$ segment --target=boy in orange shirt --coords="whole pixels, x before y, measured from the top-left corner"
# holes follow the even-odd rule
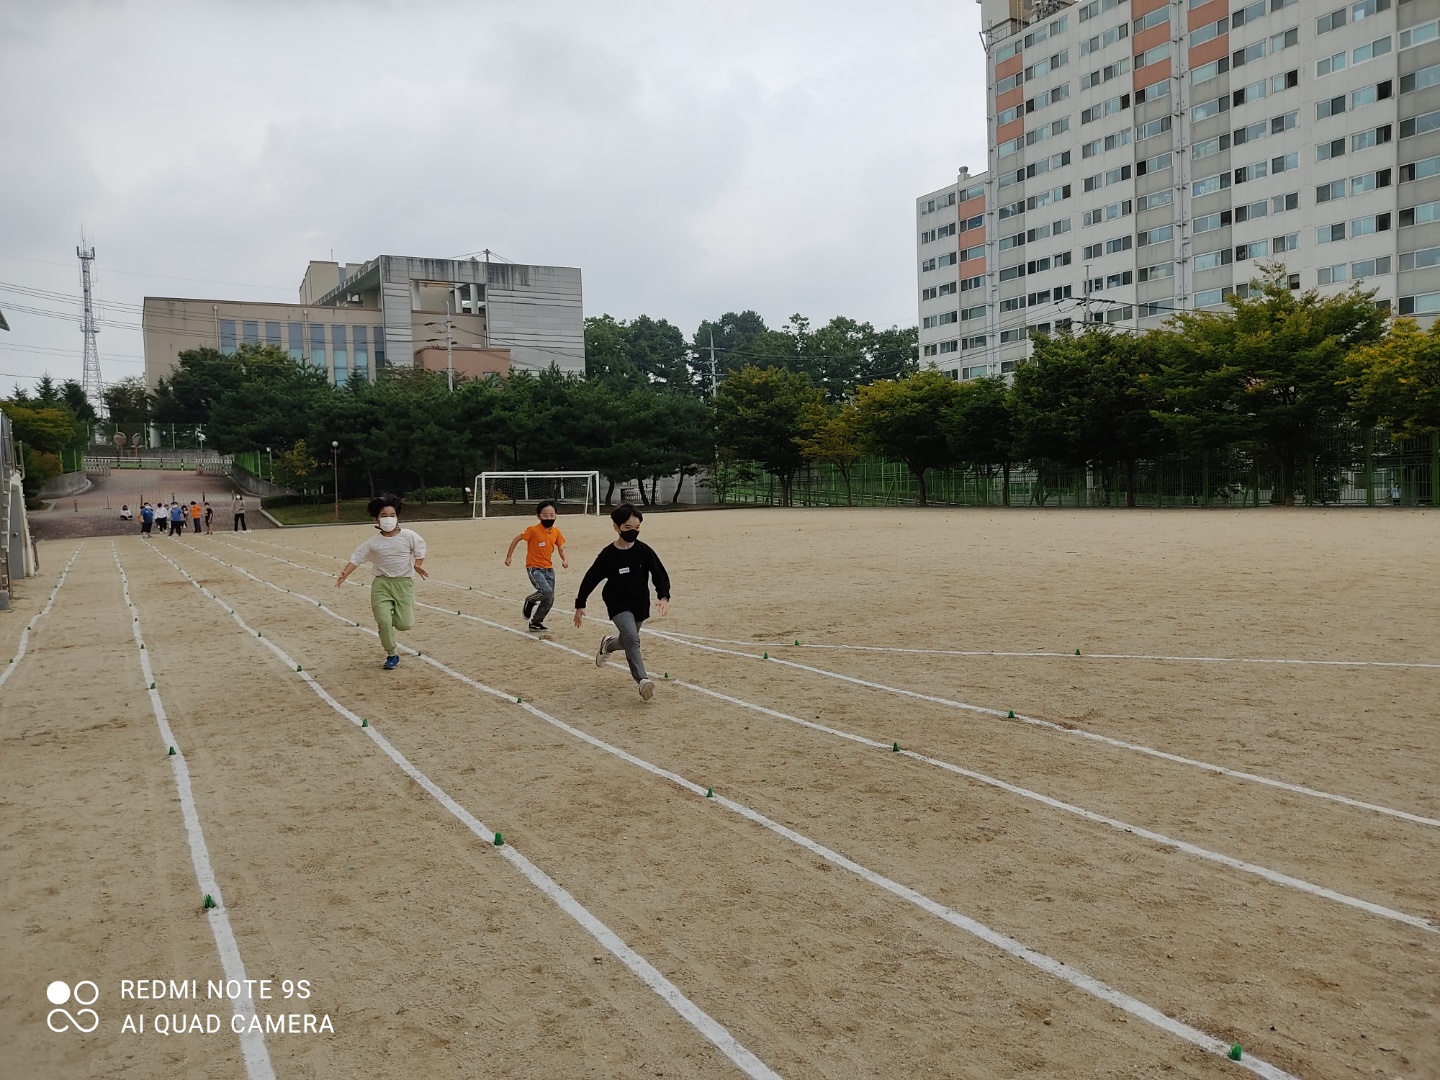
[[[525,599],[521,614],[528,620],[528,629],[533,632],[544,632],[548,630],[543,621],[553,606],[555,591],[555,572],[553,568],[553,553],[559,552],[562,567],[568,569],[568,562],[564,548],[564,536],[556,525],[557,509],[554,500],[544,500],[537,504],[536,513],[539,524],[531,526],[512,539],[505,558],[505,565],[509,566],[516,546],[523,541],[527,544],[526,565],[527,575],[536,590]]]

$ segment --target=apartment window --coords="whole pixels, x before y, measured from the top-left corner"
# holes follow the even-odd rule
[[[242,343],[254,345],[258,345],[260,341],[259,329],[259,325],[258,321],[251,321],[247,320],[242,322]]]
[[[959,256],[959,261],[966,261],[972,259],[984,257],[984,244],[961,249]],[[1002,251],[1004,242],[1002,239]]]
[[[1440,201],[1432,201],[1399,211],[1399,227],[1410,227],[1440,220]]]
[[[1278,156],[1271,159],[1271,173],[1276,174],[1298,168],[1299,153],[1296,151],[1282,156]]]
[[[1002,314],[1012,312],[1019,310],[1024,306],[1025,302],[1024,298],[1019,296],[1010,298],[1001,301],[999,309]]]
[[[1129,180],[1131,176],[1131,166],[1127,164],[1113,169],[1107,170],[1105,174],[1105,185],[1109,185]]]
[[[386,356],[384,330],[382,326],[376,326],[371,329],[375,368],[377,372],[385,367]]]
[[[1316,106],[1316,113],[1317,119],[1323,119],[1346,112],[1346,96],[1342,94],[1332,98],[1318,102]]]
[[[287,324],[288,350],[289,356],[294,360],[303,360],[305,351],[304,328],[301,322],[290,322]]]
[[[1193,263],[1194,268],[1197,272],[1220,267],[1231,263],[1231,251],[1227,248],[1198,254],[1194,256]]]
[[[937,237],[943,238],[955,235],[956,231],[956,223],[949,223],[935,230]]]
[[[1392,173],[1388,168],[1350,178],[1350,194],[1353,195],[1390,186]]]
[[[997,113],[997,126],[1004,126],[1016,120],[1024,111],[1024,106],[1015,106]]]
[[[1355,65],[1366,62],[1380,56],[1388,54],[1391,50],[1391,38],[1387,36],[1351,50],[1351,64]]]
[[[922,328],[929,329],[936,327],[938,324],[938,315],[933,315],[931,316],[925,316],[922,320]]]
[[[1171,115],[1166,115],[1139,126],[1136,130],[1137,141],[1142,141],[1170,131],[1172,127],[1172,119]]]
[[[1298,27],[1293,27],[1271,36],[1269,40],[1269,52],[1273,54],[1298,45]]]
[[[984,305],[980,305],[960,309],[961,321],[967,321],[985,317],[986,309]]]
[[[1012,90],[1023,84],[1024,80],[1023,72],[1018,72],[1011,76],[998,80],[996,84],[996,90],[997,96],[1003,94]]]
[[[1316,203],[1322,203],[1346,197],[1346,181],[1342,179],[1316,186]]]
[[[1348,264],[1343,263],[1332,266],[1317,268],[1317,285],[1322,286],[1343,282],[1348,279]]]
[[[1287,72],[1274,76],[1269,81],[1271,94],[1277,94],[1298,85],[1298,69],[1293,69]]]
[[[1228,97],[1223,96],[1192,106],[1191,113],[1192,122],[1197,123],[1229,110],[1230,101]],[[1162,118],[1168,121],[1169,116]]]
[[[1233,67],[1239,67],[1265,57],[1266,42],[1262,39],[1232,53],[1231,59]]]
[[[1172,156],[1170,151],[1141,161],[1136,164],[1136,176],[1147,175],[1170,169],[1172,165]]]
[[[949,340],[939,343],[939,352],[942,354],[950,354],[959,351],[959,341],[954,339]]]
[[[1189,36],[1189,42],[1192,47],[1207,42],[1228,31],[1229,23],[1228,17],[1223,17],[1219,20],[1191,30]]]
[[[1270,135],[1280,134],[1287,130],[1295,129],[1298,125],[1298,110],[1271,117],[1270,126]]]
[[[1142,212],[1173,204],[1173,189],[1166,189],[1137,197],[1136,202],[1136,212]]]
[[[1207,177],[1194,181],[1192,185],[1192,195],[1197,198],[1220,191],[1230,186],[1230,176],[1228,172]]]
[[[1269,240],[1260,240],[1246,244],[1238,245],[1235,249],[1235,261],[1237,262],[1269,256]]]
[[[1350,150],[1355,152],[1382,144],[1389,143],[1392,138],[1392,125],[1386,124],[1351,135]]]
[[[935,356],[938,350],[936,345],[932,344],[927,344],[922,347],[922,356]]]
[[[1402,31],[1399,35],[1399,48],[1403,50],[1440,38],[1440,18]]]
[[[1023,246],[1026,241],[1024,232],[1020,232],[1012,235],[1000,238],[998,245],[1000,251],[1007,251],[1019,246]]]
[[[337,386],[344,385],[348,382],[349,372],[349,363],[347,337],[347,327],[343,325],[332,325],[331,330],[331,338],[333,358],[334,381]]]
[[[1140,268],[1137,275],[1138,281],[1142,283],[1174,277],[1174,262],[1167,262]]]
[[[1342,8],[1319,17],[1316,21],[1316,35],[1321,35],[1344,26],[1346,22],[1348,8]]]
[[[1269,200],[1261,200],[1247,205],[1236,207],[1234,211],[1234,221],[1240,223],[1268,216]]]
[[[1264,16],[1266,12],[1265,0],[1258,0],[1233,12],[1231,18],[1232,27],[1247,25]]]
[[[1263,178],[1267,175],[1267,162],[1263,161],[1249,165],[1234,170],[1234,184],[1240,184]]]
[[[369,374],[369,346],[367,328],[363,326],[352,327],[353,343],[353,371],[356,376],[368,378]]]
[[[1002,331],[1000,335],[1000,342],[1002,345],[1025,340],[1027,335],[1024,327]],[[968,372],[966,377],[971,377]]]
[[[1135,66],[1137,70],[1151,65],[1169,57],[1171,53],[1170,43],[1166,42],[1137,55],[1135,59]]]
[[[1235,91],[1232,95],[1232,102],[1236,107],[1262,99],[1267,96],[1267,91],[1269,80],[1264,79]]]
[[[225,355],[233,355],[237,349],[237,343],[236,322],[232,320],[220,320],[220,352]]]
[[[973,229],[982,227],[983,223],[983,214],[973,216],[966,221],[958,223],[961,231],[967,231]]]
[[[1051,227],[1053,235],[1058,236],[1071,230],[1071,221],[1068,217],[1063,219],[1059,219],[1052,223]]]
[[[1128,234],[1123,236],[1106,241],[1106,254],[1113,254],[1132,249],[1133,245],[1133,238]]]
[[[1170,95],[1170,80],[1166,78],[1137,89],[1134,94],[1136,105]]]
[[[1030,293],[1026,298],[1015,298],[1018,306],[1030,307],[1039,306],[1049,303],[1051,298],[1051,292],[1048,290],[1044,290]]]
[[[1293,192],[1273,197],[1271,201],[1271,213],[1276,215],[1291,211],[1297,210],[1299,205],[1299,192]]]
[[[942,312],[939,316],[939,325],[946,325],[955,323],[959,321],[958,311],[951,311],[947,312]]]
[[[1173,225],[1168,224],[1140,232],[1137,236],[1137,245],[1142,246],[1148,246],[1168,241],[1173,237]]]
[[[1149,28],[1169,21],[1169,9],[1167,5],[1134,20],[1133,25],[1134,30],[1137,34]]]
[[[960,288],[962,292],[982,288],[984,280],[984,274],[960,280]]]
[[[1219,153],[1229,148],[1231,144],[1231,136],[1227,133],[1192,144],[1191,153],[1192,160],[1199,160]]]
[[[1103,242],[1097,242],[1097,243],[1085,246],[1083,256],[1086,261],[1098,258],[1103,255]]]
[[[1316,238],[1317,244],[1327,244],[1346,240],[1346,227],[1344,222],[1320,227],[1316,229]]]
[[[312,366],[319,368],[327,368],[327,352],[325,330],[324,325],[310,324],[310,357]]]
[[[1363,235],[1368,235],[1389,230],[1391,223],[1391,215],[1389,212],[1351,220],[1350,225],[1351,238]]]
[[[1401,164],[1400,169],[1400,183],[1408,182],[1433,176],[1440,175],[1440,156],[1436,156],[1409,163]]]
[[[265,343],[280,349],[282,343],[281,326],[280,322],[266,322],[265,327]]]
[[[1105,211],[1105,216],[1106,220],[1114,220],[1124,216],[1129,216],[1132,212],[1133,208],[1133,204],[1132,200],[1124,200],[1106,206]]]
[[[1440,266],[1440,247],[1431,247],[1431,248],[1402,253],[1399,257],[1399,268],[1401,272]]]
[[[1351,6],[1351,16],[1353,21],[1358,22],[1379,12],[1390,9],[1390,0],[1360,0]]]
[[[1242,128],[1237,128],[1233,133],[1233,143],[1238,146],[1246,144],[1265,137],[1269,124],[1265,121],[1259,121]]]
[[[1400,80],[1400,91],[1402,95],[1440,84],[1440,64],[1435,64],[1406,75],[1402,76]]]
[[[1379,275],[1388,275],[1391,270],[1391,259],[1388,255],[1372,259],[1357,261],[1350,264],[1351,277],[1357,279]]]
[[[924,272],[933,271],[936,267],[936,258],[932,258],[927,260],[923,260],[921,264],[921,271]]]
[[[1229,70],[1229,57],[1223,57],[1216,61],[1199,66],[1191,70],[1191,79],[1192,85],[1198,85],[1215,78]]]
[[[1299,250],[1299,232],[1273,237],[1271,241],[1272,253],[1277,255],[1289,251]]]
[[[1233,287],[1227,286],[1221,288],[1196,292],[1194,301],[1196,309],[1218,306],[1224,303],[1225,299],[1233,294]]]
[[[1025,143],[1024,137],[1023,136],[1001,143],[998,148],[997,157],[1006,157],[1018,152],[1024,147]]]
[[[936,298],[936,289],[932,286],[931,288],[922,289],[922,302]]]
[[[1316,162],[1329,160],[1335,157],[1342,156],[1346,153],[1346,141],[1343,137],[1316,146]]]
[[[1346,69],[1348,53],[1343,50],[1328,57],[1320,59],[1316,64],[1316,77],[1324,77]]]
[[[1359,88],[1351,92],[1350,99],[1350,109],[1355,110],[1383,99],[1388,99],[1391,95],[1392,85],[1391,81],[1387,80],[1383,82]]]
[[[1399,314],[1404,315],[1422,315],[1440,312],[1440,292],[1399,297]]]
[[[1440,111],[1435,111],[1400,121],[1400,138],[1407,138],[1440,129]]]
[[[941,268],[956,265],[958,260],[956,252],[952,252],[942,255],[937,258],[937,266]]]
[[[1192,218],[1192,231],[1197,235],[1231,225],[1231,211],[1226,210],[1198,216]]]

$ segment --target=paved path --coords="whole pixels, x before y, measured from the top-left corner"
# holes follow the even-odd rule
[[[138,507],[147,499],[157,506],[160,501],[202,502],[208,498],[215,509],[214,524],[216,531],[232,529],[233,517],[230,507],[235,489],[228,478],[199,475],[193,472],[150,470],[115,470],[107,477],[94,477],[92,489],[82,494],[58,499],[47,510],[31,512],[29,521],[35,537],[51,539],[104,535],[125,535],[139,532]],[[251,528],[273,528],[259,511],[259,499],[246,495],[247,523]],[[124,504],[136,513],[136,521],[123,521],[119,515]]]

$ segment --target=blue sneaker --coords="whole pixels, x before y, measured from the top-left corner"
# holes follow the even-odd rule
[[[398,655],[388,656],[383,666],[385,670],[392,670],[399,666],[400,659]]]

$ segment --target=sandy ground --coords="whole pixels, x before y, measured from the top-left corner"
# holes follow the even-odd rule
[[[597,673],[590,658],[604,626],[550,615],[548,644],[455,613],[519,628],[523,573],[500,563],[516,521],[426,523],[432,579],[417,586],[424,609],[404,643],[507,696],[489,695],[412,656],[387,674],[376,640],[314,604],[369,626],[367,591],[333,588],[333,575],[366,528],[291,529],[172,542],[90,538],[0,695],[0,854],[5,904],[0,919],[0,1060],[22,1077],[246,1077],[235,1035],[122,1033],[125,1015],[230,1011],[222,1002],[122,1001],[121,979],[212,979],[221,971],[129,620],[138,616],[160,696],[192,777],[196,806],[241,956],[251,977],[311,981],[308,1002],[261,1002],[259,1011],[325,1014],[335,1033],[271,1035],[265,1043],[276,1077],[741,1076],[736,1066],[228,615],[231,607],[466,809],[535,863],[781,1077],[1199,1077],[1245,1075],[1239,1067],[1021,961],[740,815],[542,721],[508,696],[742,805],[1193,1027],[1301,1077],[1440,1077],[1440,827],[1224,774],[1216,766],[1440,820],[1440,668],[1101,658],[1101,653],[1440,665],[1439,515],[1426,511],[1052,512],[771,510],[652,516],[642,531],[674,575],[675,608],[652,629],[736,641],[713,653],[651,635],[645,654],[661,686],[647,705],[618,664]],[[55,978],[99,984],[101,1027],[90,1035],[47,1031],[45,985]],[[1118,821],[1116,828],[913,758],[803,727],[775,712],[890,743]],[[46,570],[0,619],[3,661],[79,541],[44,544]],[[608,520],[565,519],[572,568],[559,571],[559,609],[610,532]],[[1288,877],[1281,883],[1124,831],[1128,824]],[[1002,717],[1008,710],[1190,759],[1189,764]],[[1007,657],[834,649],[823,645],[1058,653]],[[135,613],[124,605],[115,553],[128,574]],[[998,718],[916,694],[1002,710]],[[223,600],[209,601],[160,552]]]

